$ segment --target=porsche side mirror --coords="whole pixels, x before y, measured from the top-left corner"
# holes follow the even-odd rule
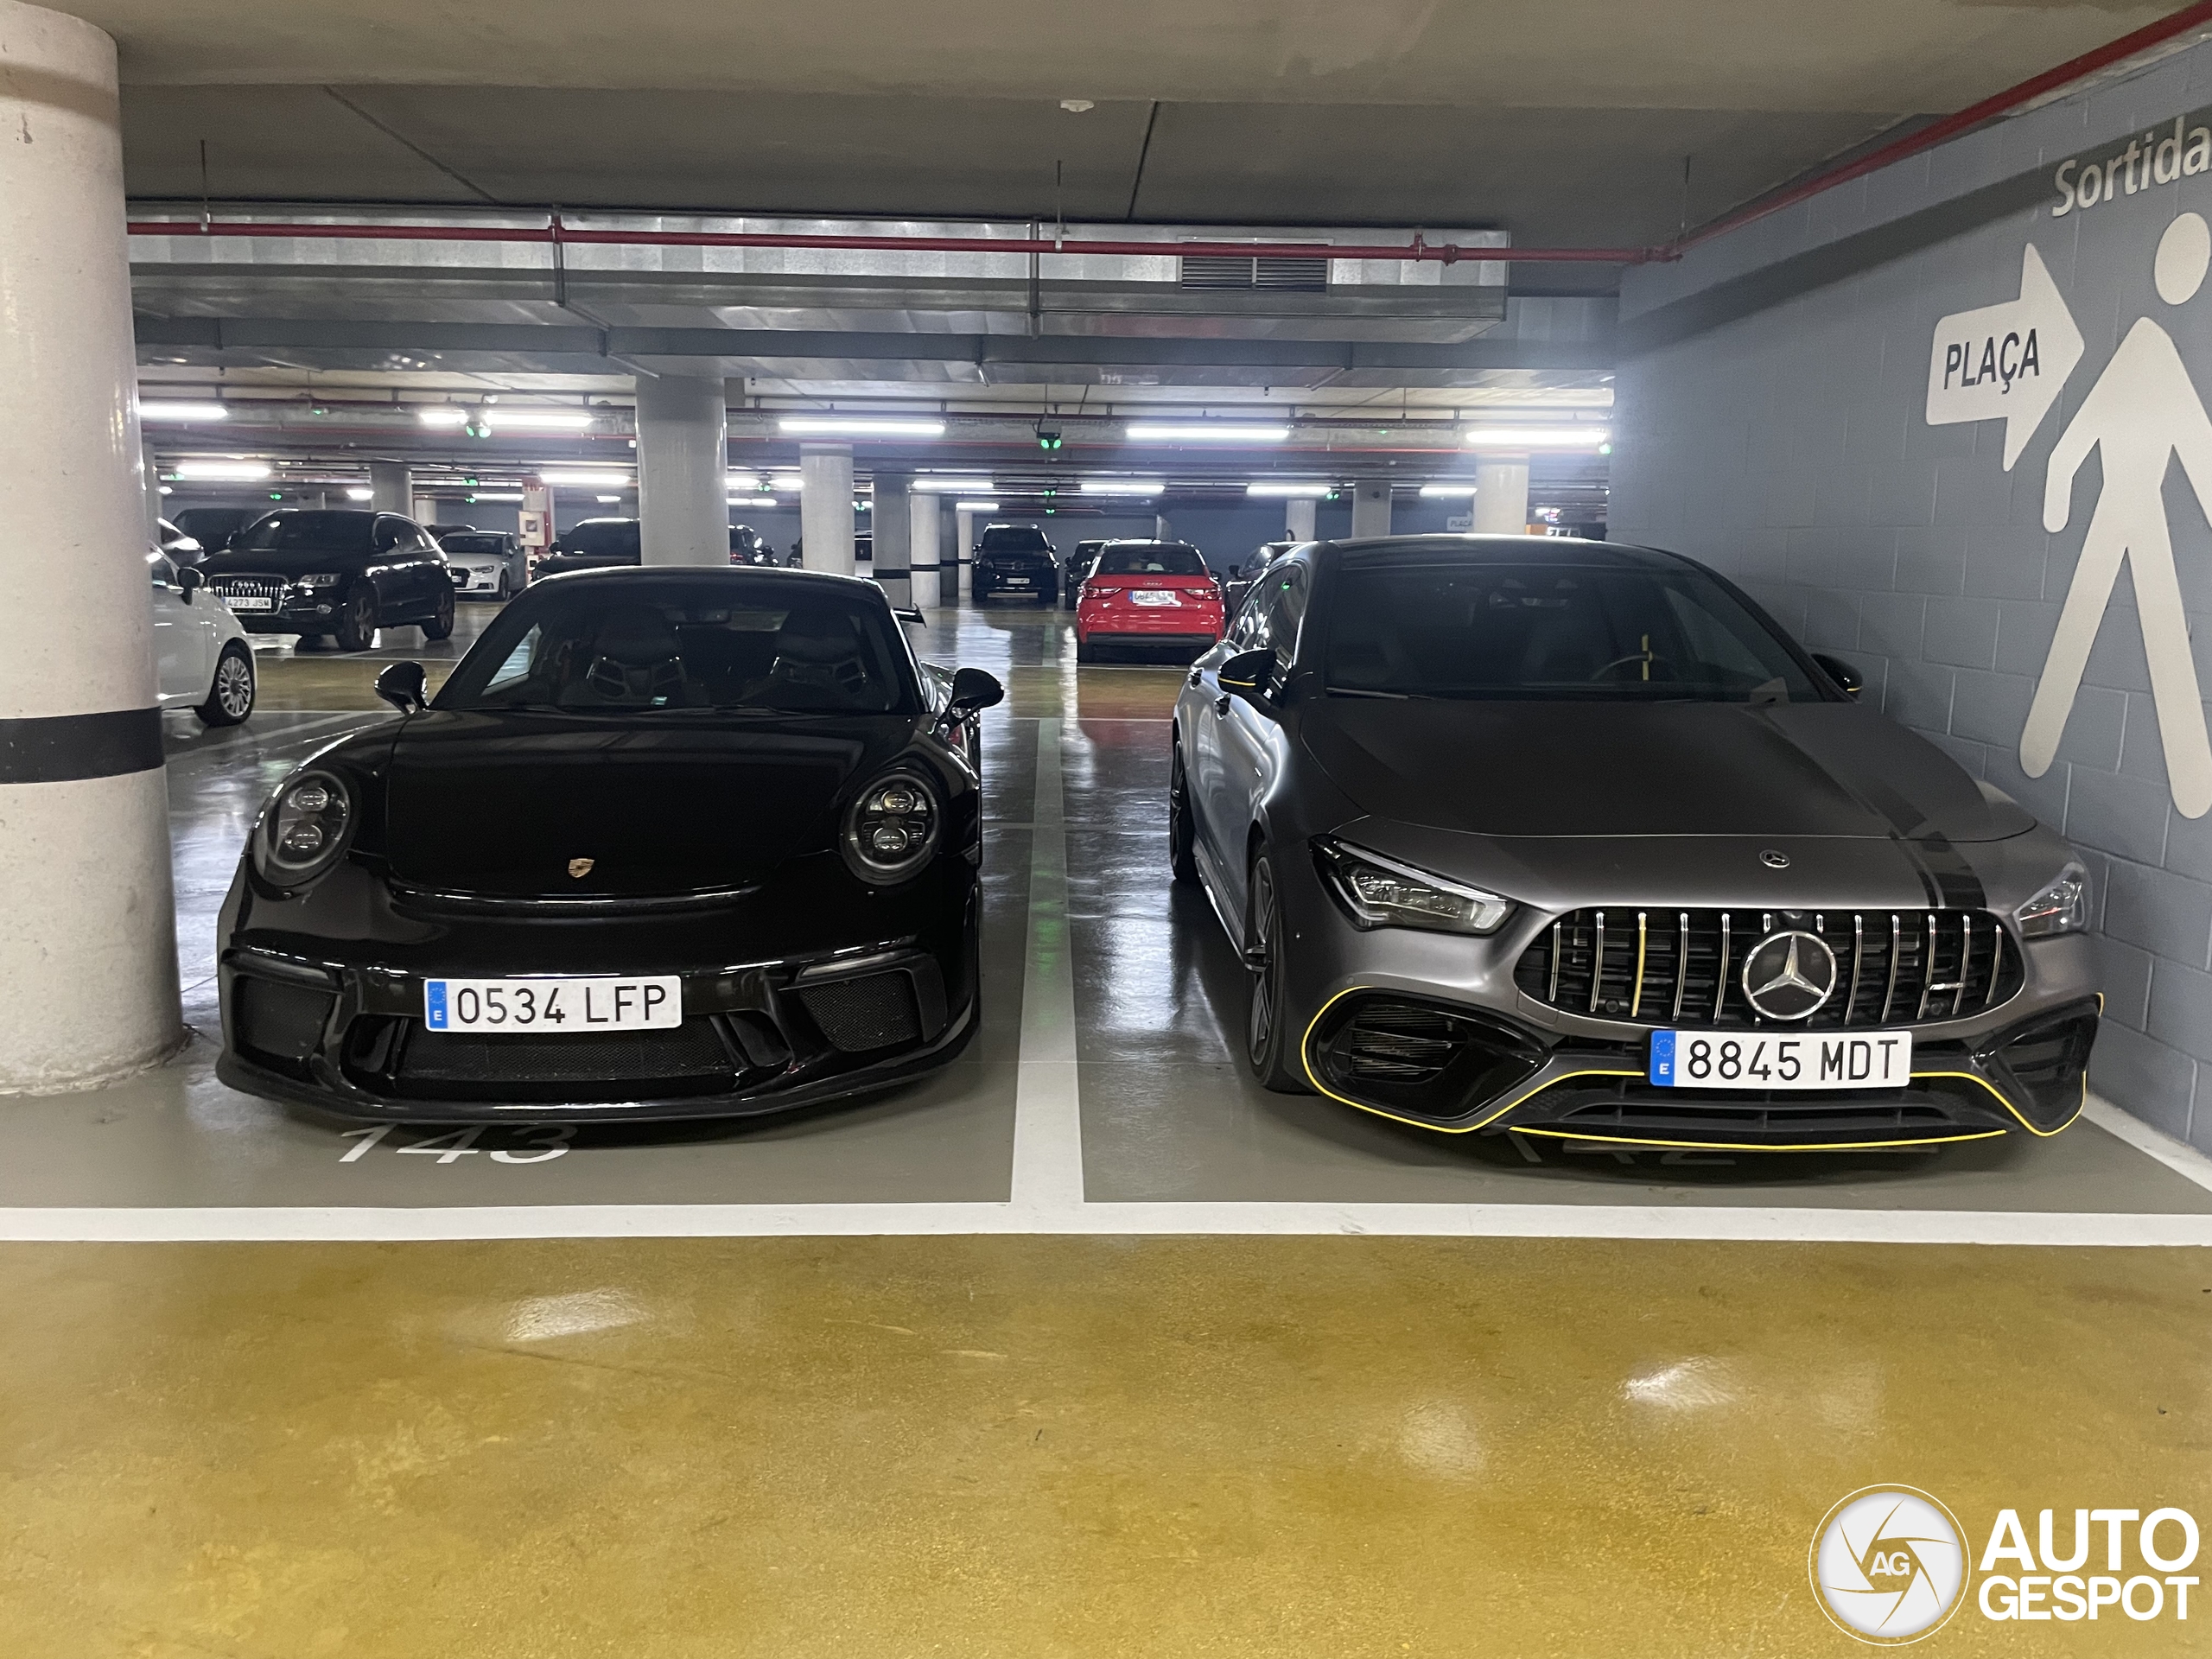
[[[380,672],[374,687],[376,695],[404,715],[428,708],[425,671],[420,663],[409,661],[391,664]]]
[[[1221,664],[1217,672],[1217,682],[1223,692],[1255,701],[1264,695],[1277,664],[1273,650],[1261,649],[1237,653]]]
[[[1813,661],[1853,701],[1859,698],[1864,688],[1863,678],[1853,666],[1842,659],[1833,655],[1811,652]]]
[[[1005,693],[1001,683],[987,671],[974,667],[962,667],[956,671],[950,690],[947,712],[958,716],[965,716],[1003,702]]]
[[[177,584],[187,603],[192,603],[196,592],[204,585],[205,577],[202,572],[194,567],[184,566],[177,570]]]

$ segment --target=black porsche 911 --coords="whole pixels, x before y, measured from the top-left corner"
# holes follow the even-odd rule
[[[240,1089],[362,1116],[466,1121],[519,1116],[582,1120],[756,1114],[875,1088],[944,1063],[964,1046],[976,1023],[980,834],[976,721],[1003,692],[991,675],[918,664],[880,589],[856,578],[762,569],[593,571],[545,580],[508,605],[428,702],[419,664],[393,664],[378,686],[404,715],[323,749],[279,785],[255,825],[219,920],[224,1080]]]

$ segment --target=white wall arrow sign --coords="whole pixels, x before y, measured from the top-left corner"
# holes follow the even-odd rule
[[[1947,316],[1936,325],[1931,350],[1925,419],[1932,425],[2002,418],[2007,422],[2002,467],[2011,470],[2082,355],[2084,340],[2032,243],[2024,251],[2018,299]]]

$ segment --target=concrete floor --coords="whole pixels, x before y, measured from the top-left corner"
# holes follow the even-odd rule
[[[987,725],[987,1031],[966,1058],[915,1088],[777,1125],[585,1133],[555,1155],[510,1128],[448,1160],[232,1092],[213,1079],[213,918],[257,801],[301,755],[378,713],[367,688],[384,660],[454,658],[486,613],[470,606],[449,645],[419,648],[410,629],[365,659],[262,642],[262,708],[238,733],[170,726],[181,966],[197,1040],[175,1064],[105,1091],[0,1103],[0,1656],[569,1656],[1795,1655],[1847,1650],[1806,1589],[1805,1548],[1827,1507],[1869,1482],[1929,1488],[1982,1536],[1996,1508],[2193,1505],[2212,1472],[2212,1166],[2107,1109],[2052,1141],[1830,1159],[1580,1154],[1417,1132],[1251,1085],[1234,1060],[1243,977],[1211,918],[1166,884],[1160,809],[1173,668],[1075,669],[1063,617],[1024,611],[945,613],[932,655],[999,671],[1013,694]],[[1999,1625],[1962,1613],[1937,1639],[1960,1654],[2195,1653],[2204,1623]]]

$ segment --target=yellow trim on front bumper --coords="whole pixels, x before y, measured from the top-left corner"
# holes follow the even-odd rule
[[[1646,1077],[1645,1071],[1589,1068],[1560,1074],[1527,1090],[1480,1119],[1465,1125],[1447,1126],[1409,1117],[1345,1096],[1328,1088],[1315,1073],[1310,1060],[1311,1039],[1319,1022],[1337,1002],[1359,991],[1390,995],[1390,987],[1351,986],[1333,995],[1312,1018],[1300,1041],[1300,1067],[1318,1093],[1357,1110],[1440,1134],[1464,1134],[1484,1128],[1530,1098],[1573,1078],[1586,1077]],[[2010,1132],[2004,1130],[1979,1131],[1963,1135],[1892,1141],[1846,1143],[1827,1142],[1745,1144],[1647,1140],[1530,1128],[1512,1132],[1545,1135],[1558,1138],[1676,1147],[1758,1151],[1806,1151],[1861,1149],[1945,1143],[1996,1137]],[[1955,1077],[1975,1083],[1993,1096],[2023,1127],[2037,1138],[2054,1137],[2077,1121],[2087,1101],[2086,1068],[2081,1081],[2081,1097],[2074,1115],[2051,1130],[2040,1129],[1988,1080],[1972,1071],[1914,1071],[1911,1078]]]

